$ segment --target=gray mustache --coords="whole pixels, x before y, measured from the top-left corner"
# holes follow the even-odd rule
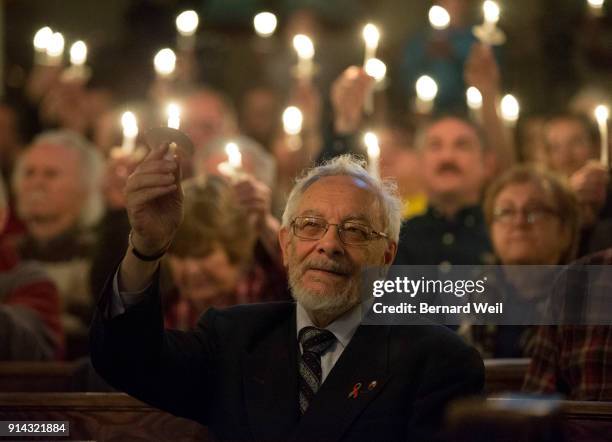
[[[310,261],[304,264],[304,269],[307,270],[313,269],[320,270],[328,271],[336,273],[345,274],[350,274],[352,271],[352,267],[345,264],[340,263],[332,261]]]

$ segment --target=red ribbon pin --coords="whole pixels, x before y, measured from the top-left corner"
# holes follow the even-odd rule
[[[348,398],[352,398],[355,399],[357,398],[359,394],[359,390],[361,389],[362,385],[362,383],[360,382],[356,384],[353,387],[352,391],[349,393]]]

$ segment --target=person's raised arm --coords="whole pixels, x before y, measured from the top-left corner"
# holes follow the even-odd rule
[[[125,189],[126,197],[126,207],[131,228],[130,244],[121,264],[119,275],[119,291],[124,292],[137,292],[143,290],[150,284],[159,264],[159,260],[169,245],[183,217],[183,198],[180,180],[181,176],[178,158],[170,152],[168,145],[153,148],[128,178]]]

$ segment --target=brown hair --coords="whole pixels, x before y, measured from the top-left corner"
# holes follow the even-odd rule
[[[210,176],[205,179],[201,177],[183,182],[184,196],[184,218],[169,249],[169,253],[179,256],[193,256],[204,257],[210,254],[215,246],[219,246],[226,252],[231,263],[248,263],[252,258],[256,236],[253,228],[247,220],[246,210],[241,207],[235,196],[232,188],[223,178]]]
[[[569,229],[570,235],[570,242],[567,248],[561,255],[559,264],[567,263],[574,259],[577,250],[580,227],[580,219],[578,203],[574,194],[561,177],[553,173],[530,166],[518,165],[510,169],[491,184],[487,190],[484,202],[484,214],[489,231],[494,220],[494,204],[500,192],[508,186],[513,184],[532,183],[544,190],[553,199],[561,224]]]

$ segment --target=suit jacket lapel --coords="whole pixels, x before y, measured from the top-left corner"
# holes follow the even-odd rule
[[[252,350],[245,354],[243,358],[243,377],[246,405],[250,426],[255,440],[287,440],[295,428],[299,419],[299,411],[297,403],[298,382],[297,377],[297,344],[295,318],[295,308],[293,308],[284,320],[267,335],[253,346]]]
[[[388,341],[389,327],[369,326],[360,326],[314,398],[307,411],[302,417],[293,436],[293,441],[332,441],[340,439],[351,424],[365,408],[380,392],[389,378],[388,355]]]

